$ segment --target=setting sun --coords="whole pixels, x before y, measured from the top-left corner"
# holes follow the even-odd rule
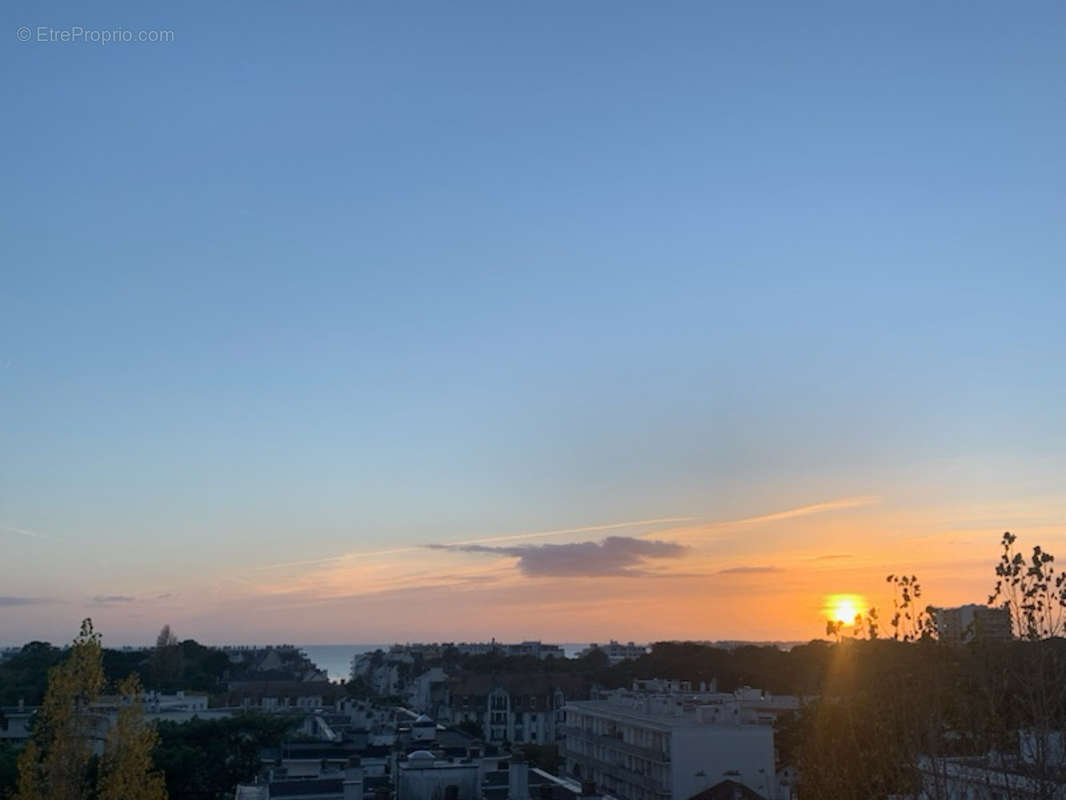
[[[830,596],[826,599],[825,610],[826,615],[831,621],[849,624],[853,623],[857,615],[861,614],[865,606],[864,598],[858,595],[850,594],[836,594]]]

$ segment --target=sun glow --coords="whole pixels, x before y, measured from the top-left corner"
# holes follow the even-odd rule
[[[852,624],[857,616],[863,613],[866,607],[864,599],[860,596],[852,594],[835,594],[827,597],[824,608],[826,615],[830,621]]]

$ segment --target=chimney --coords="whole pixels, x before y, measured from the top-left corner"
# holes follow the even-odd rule
[[[515,753],[512,757],[509,767],[509,781],[508,800],[530,800],[528,777],[528,766],[521,753]]]

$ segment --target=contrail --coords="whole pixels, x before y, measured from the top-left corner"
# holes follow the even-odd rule
[[[879,503],[881,498],[877,496],[858,496],[807,505],[772,513],[733,520],[714,522],[708,522],[700,526],[698,530],[691,530],[685,531],[675,538],[684,538],[711,530],[734,528],[769,522],[785,520],[810,515],[870,505]]]
[[[878,496],[859,496],[803,506],[759,516],[713,524],[717,526],[724,526],[745,525],[786,519],[820,513],[875,504],[881,501]]]

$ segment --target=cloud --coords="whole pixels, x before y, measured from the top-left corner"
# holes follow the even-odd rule
[[[823,561],[845,559],[854,557],[851,555],[853,554],[846,553],[842,554],[830,554],[818,556],[814,558],[814,560]]]
[[[257,571],[280,569],[293,567],[325,565],[359,559],[418,552],[426,547],[435,548],[454,547],[491,543],[535,539],[601,531],[644,527],[672,523],[692,521],[698,518],[687,516],[673,516],[599,524],[587,526],[499,535],[462,540],[441,545],[414,546],[368,551],[355,551],[333,556],[263,565],[253,568]]]
[[[428,548],[474,553],[494,554],[519,558],[517,567],[527,577],[634,577],[654,574],[644,568],[650,559],[665,559],[682,557],[688,550],[684,546],[671,542],[612,536],[600,542],[586,542],[554,545],[493,547],[477,544],[429,545]]]
[[[135,601],[135,597],[120,595],[98,595],[91,598],[92,602],[99,604],[114,604],[131,603]]]
[[[49,598],[40,598],[17,596],[0,596],[0,607],[9,607],[33,605],[47,604],[54,601]]]
[[[3,531],[23,536],[29,538],[43,538],[43,534],[34,530],[9,526],[0,525],[0,531]]]
[[[857,496],[803,506],[763,515],[721,523],[721,525],[748,525],[794,518],[803,516],[871,505],[880,502],[880,498],[875,496]]]
[[[755,574],[781,572],[781,568],[769,565],[756,565],[752,566],[739,566],[720,570],[715,574],[720,575],[743,574]]]

